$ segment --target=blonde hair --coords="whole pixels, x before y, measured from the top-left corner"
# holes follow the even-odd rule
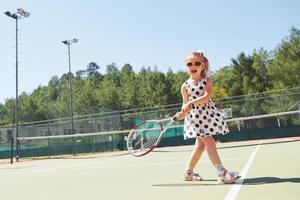
[[[191,53],[186,57],[186,61],[191,58],[199,58],[201,62],[201,66],[202,64],[204,68],[204,70],[202,70],[201,75],[203,77],[208,77],[208,79],[210,75],[209,74],[209,63],[207,58],[205,57],[203,52],[197,51],[195,51]]]

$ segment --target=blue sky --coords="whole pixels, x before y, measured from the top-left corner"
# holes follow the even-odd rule
[[[71,46],[72,73],[86,68],[89,62],[96,62],[101,68],[101,72],[105,73],[105,67],[114,62],[120,68],[129,62],[137,73],[144,66],[156,66],[161,71],[166,72],[169,67],[175,71],[184,70],[184,58],[191,50],[203,50],[210,61],[212,72],[230,63],[231,58],[235,58],[242,51],[250,55],[253,50],[262,47],[267,50],[273,50],[289,33],[289,29],[293,26],[300,29],[300,0],[254,0],[250,1],[232,0],[212,0],[208,1],[194,0],[128,0],[87,0],[83,1],[61,0],[2,0],[0,4],[1,12],[9,11],[15,12],[17,8],[23,8],[31,13],[30,17],[19,21],[19,94],[24,91],[29,93],[40,85],[46,85],[52,76],[56,75],[60,76],[68,71],[67,54],[67,47],[61,41],[67,39],[77,37],[79,42]],[[1,31],[0,64],[2,75],[0,81],[0,103],[4,103],[7,98],[15,97],[15,21],[3,14],[0,17]]]

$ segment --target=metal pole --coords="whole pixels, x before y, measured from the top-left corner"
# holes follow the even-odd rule
[[[19,150],[20,144],[18,139],[19,133],[19,124],[18,126],[19,120],[19,110],[18,93],[18,17],[14,18],[16,19],[16,102],[15,106],[16,112],[15,110],[16,126],[16,159],[17,163],[19,159]]]
[[[72,92],[72,84],[71,67],[70,50],[70,44],[72,43],[68,43],[68,55],[69,71],[69,103],[71,119],[71,134],[72,134],[76,133],[74,131],[74,126],[73,109],[73,102],[72,95],[73,97]],[[73,146],[72,144],[72,152],[74,156],[75,154],[75,139],[73,136],[72,142]]]
[[[10,11],[6,11],[4,14],[16,20],[16,93],[15,112],[15,119],[16,137],[15,135],[16,141],[16,161],[20,160],[19,159],[20,143],[18,139],[19,135],[19,107],[18,88],[18,19],[24,17],[29,17],[30,13],[21,8],[19,8],[18,10],[17,8],[17,13],[13,13],[13,15]]]
[[[47,135],[50,136],[50,131],[49,116],[49,87],[48,85],[47,94],[47,101],[46,99],[47,103],[46,101],[47,111]],[[48,137],[48,147],[47,145],[48,149],[48,157],[52,156],[51,155],[50,144],[50,140]]]
[[[280,96],[279,99],[280,97],[280,102],[281,112],[282,112],[286,111],[284,109],[284,105],[283,100],[281,94]],[[286,127],[287,123],[286,119],[284,119],[284,120],[284,124]]]
[[[13,158],[14,144],[14,138],[12,134],[11,134],[10,138],[11,152],[10,159],[10,163],[13,164]]]

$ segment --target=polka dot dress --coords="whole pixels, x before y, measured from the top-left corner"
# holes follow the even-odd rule
[[[194,138],[199,137],[204,137],[217,134],[225,134],[229,132],[227,125],[222,116],[220,111],[216,108],[213,101],[209,100],[208,102],[202,105],[195,105],[189,114],[185,117],[184,128],[184,139]],[[189,101],[200,97],[204,94],[205,88],[207,81],[206,79],[201,79],[198,83],[191,79],[188,79],[184,84],[184,86],[187,91]]]

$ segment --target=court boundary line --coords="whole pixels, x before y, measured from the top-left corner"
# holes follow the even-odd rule
[[[240,179],[236,181],[235,185],[232,186],[225,197],[224,200],[232,200],[236,199],[237,196],[240,189],[243,184],[245,178],[251,166],[258,151],[262,143],[263,142],[260,142],[252,153],[250,157],[244,167],[241,172],[241,177]]]

